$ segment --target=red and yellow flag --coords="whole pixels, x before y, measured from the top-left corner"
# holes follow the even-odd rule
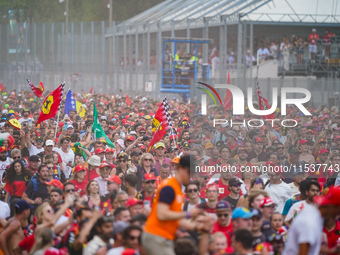
[[[37,88],[27,79],[26,79],[33,93],[39,98],[41,97],[44,91],[44,86],[42,82],[41,81],[38,88]]]
[[[60,109],[61,102],[64,90],[65,83],[63,83],[55,90],[50,93],[45,99],[43,105],[42,110],[38,119],[37,124],[41,123],[43,121],[48,119],[53,118]]]
[[[158,109],[153,119],[152,126],[152,138],[149,144],[149,146],[147,150],[149,152],[153,146],[155,144],[163,138],[166,133],[166,131],[172,127],[171,119],[169,111],[169,107],[166,99],[165,97],[162,103]]]

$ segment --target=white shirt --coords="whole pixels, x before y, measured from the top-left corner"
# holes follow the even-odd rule
[[[8,204],[0,200],[0,218],[4,219],[8,219],[6,218],[10,217],[10,209]]]
[[[39,154],[39,153],[44,151],[44,148],[39,149],[35,146],[32,144],[29,150],[30,156]]]
[[[259,48],[257,54],[258,52],[258,58],[261,59],[265,59],[265,57],[270,55],[270,53],[267,48],[263,48],[265,49]]]
[[[103,177],[100,176],[94,179],[95,180],[98,182],[99,188],[99,194],[100,196],[104,196],[108,193],[109,193],[107,189],[107,181],[101,178]]]
[[[292,183],[287,184],[290,186],[290,187],[292,191],[292,195],[294,196],[300,193],[299,189],[294,183],[293,181]]]
[[[55,151],[59,153],[61,157],[64,170],[64,173],[67,179],[70,176],[72,169],[73,168],[66,165],[70,161],[73,167],[74,161],[74,153],[72,149],[69,149],[68,153],[63,152],[61,148],[53,148],[53,151]]]
[[[269,197],[273,199],[273,200],[277,205],[275,212],[283,213],[282,212],[286,201],[292,197],[292,193],[291,189],[287,183],[282,182],[279,184],[269,184],[265,189],[268,193]]]
[[[282,255],[290,255],[299,253],[299,245],[303,243],[309,243],[310,247],[307,255],[319,255],[321,244],[321,238],[323,230],[323,219],[321,215],[319,210],[313,205],[306,205],[304,209],[298,215],[294,220],[288,232],[287,242],[286,243]]]
[[[305,200],[304,200],[302,201],[301,201],[294,203],[290,209],[289,210],[286,217],[285,221],[290,221],[292,219],[304,209],[306,205],[307,204]]]
[[[99,236],[95,235],[91,241],[86,245],[85,249],[83,249],[83,255],[95,255],[99,248],[106,246],[106,244]]]
[[[26,119],[23,117],[18,120],[20,123],[21,124],[24,122],[29,122],[27,121],[32,120],[33,123],[34,119],[32,118],[28,118]]]
[[[0,161],[0,179],[2,186],[4,183],[2,181],[2,177],[4,173],[7,168],[7,166],[11,164],[11,159],[7,157],[6,160],[7,161]]]
[[[116,248],[110,249],[107,253],[107,255],[121,255],[125,249],[124,247],[118,247]]]

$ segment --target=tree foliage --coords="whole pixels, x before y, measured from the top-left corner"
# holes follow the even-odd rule
[[[61,3],[57,0],[0,0],[0,13],[1,17],[0,20],[1,24],[6,24],[9,22],[8,11],[10,10],[15,12],[15,17],[18,22],[22,22],[24,20],[29,20],[34,23],[41,23],[64,22],[65,18],[66,0]],[[92,21],[109,21],[109,10],[107,7],[109,3],[109,0],[69,0],[69,22]],[[126,20],[155,5],[163,1],[164,0],[113,0],[113,20],[120,21]]]

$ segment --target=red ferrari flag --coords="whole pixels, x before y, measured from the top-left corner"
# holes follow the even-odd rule
[[[61,102],[63,95],[65,83],[62,83],[58,88],[50,93],[45,99],[43,105],[42,110],[38,119],[37,124],[38,124],[47,119],[53,118],[60,109]]]
[[[89,94],[92,94],[93,92],[93,88],[92,86],[89,92]]]
[[[128,105],[129,107],[131,105],[131,101],[128,95],[126,95],[126,102]]]
[[[268,101],[262,96],[260,88],[258,83],[256,84],[257,94],[259,98],[259,104],[260,110],[268,110],[270,107]],[[262,118],[265,119],[275,119],[275,114],[274,113],[267,115],[263,115]]]
[[[223,106],[225,111],[228,109],[232,109],[232,101],[231,103],[232,98],[232,94],[230,90],[228,89],[226,89],[226,93],[225,98],[223,102]],[[228,71],[228,77],[227,84],[231,84],[230,81],[230,75]]]
[[[26,79],[33,93],[39,98],[41,97],[44,91],[44,86],[42,82],[41,81],[38,88],[37,88],[27,79]]]
[[[168,129],[172,128],[171,116],[169,110],[169,106],[166,98],[165,96],[162,103],[158,109],[153,119],[152,126],[152,136],[153,136],[149,144],[149,146],[147,150],[149,152],[153,146],[155,144],[163,138],[166,133]]]

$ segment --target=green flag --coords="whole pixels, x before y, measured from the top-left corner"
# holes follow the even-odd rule
[[[73,146],[72,148],[74,152],[75,155],[81,155],[86,163],[87,159],[87,156],[85,152],[82,150],[78,148],[81,147],[85,149],[87,149],[78,142],[76,142]]]
[[[115,148],[114,144],[111,141],[106,135],[102,128],[98,119],[98,114],[96,106],[96,102],[94,105],[94,111],[93,116],[94,114],[94,119],[92,127],[92,133],[95,134],[95,138],[98,139],[104,137],[108,146],[112,148]]]

